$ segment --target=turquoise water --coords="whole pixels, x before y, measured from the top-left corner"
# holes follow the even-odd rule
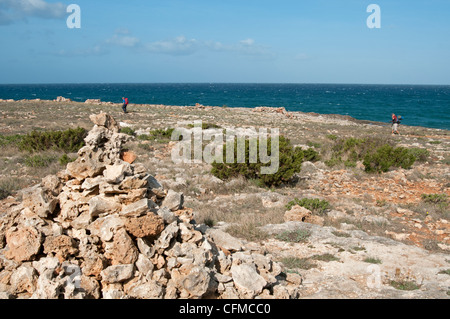
[[[402,124],[406,125],[445,129],[450,129],[450,86],[396,85],[364,85],[342,84],[225,84],[205,83],[203,84],[55,84],[23,85],[0,85],[0,99],[37,99],[52,100],[59,96],[63,96],[74,101],[84,101],[88,99],[99,99],[106,101],[121,103],[123,96],[128,96],[130,103],[147,104],[161,104],[189,106],[199,103],[204,105],[236,107],[254,107],[261,106],[284,107],[289,111],[315,112],[325,114],[335,114],[348,115],[357,119],[389,123],[392,113],[400,115],[404,118]]]

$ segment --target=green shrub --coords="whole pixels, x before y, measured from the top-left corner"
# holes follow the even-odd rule
[[[153,138],[165,138],[170,139],[174,130],[174,128],[169,128],[167,129],[157,129],[150,131],[150,136]]]
[[[234,163],[226,163],[226,143],[223,148],[223,163],[213,162],[211,173],[220,179],[225,180],[236,177],[242,176],[248,179],[253,179],[257,180],[262,184],[270,187],[279,185],[290,180],[294,174],[300,172],[304,156],[304,151],[299,147],[293,148],[289,140],[283,136],[279,136],[279,155],[278,153],[279,166],[278,170],[273,174],[261,174],[261,168],[271,165],[260,162],[259,155],[255,163],[250,163],[250,139],[245,140],[245,163],[238,163],[237,158],[238,154],[237,149],[237,138],[234,142]],[[267,150],[268,156],[271,156],[271,137],[264,142],[267,142]],[[255,139],[256,147],[256,154],[259,154],[259,139]]]
[[[379,258],[373,257],[366,257],[363,261],[367,263],[377,264],[381,264],[382,262]]]
[[[286,231],[281,233],[276,236],[276,239],[283,241],[297,243],[304,242],[310,237],[311,233],[309,230],[305,230],[299,229],[298,230],[290,231]]]
[[[75,158],[70,158],[67,154],[63,154],[59,159],[59,162],[62,166],[66,166],[67,164],[76,160]]]
[[[55,161],[56,159],[54,156],[44,155],[37,154],[32,156],[26,157],[24,162],[26,166],[35,168],[44,167],[48,167],[51,163]]]
[[[319,255],[315,255],[311,257],[311,258],[315,260],[327,262],[334,261],[339,261],[339,258],[338,258],[333,255],[329,253],[324,253],[326,254]]]
[[[222,128],[219,125],[211,123],[203,123],[202,121],[202,129],[204,130],[213,128],[215,129]],[[189,128],[193,128],[196,126],[193,124],[188,124],[187,127]]]
[[[0,135],[0,147],[3,147],[11,145],[16,146],[20,143],[23,138],[23,136],[18,134],[14,135]]]
[[[331,140],[335,141],[339,138],[337,136],[333,134],[330,134],[326,136],[327,138]]]
[[[373,153],[368,153],[364,158],[363,164],[364,164],[366,172],[386,172],[392,167],[401,167],[405,169],[409,169],[415,163],[416,157],[410,153],[408,149],[401,147],[395,148],[389,145],[383,145],[375,150]]]
[[[314,213],[321,214],[323,214],[326,210],[330,208],[330,206],[329,202],[325,200],[321,200],[317,198],[305,198],[301,199],[295,198],[295,199],[289,202],[286,206],[286,207],[289,211],[293,206],[298,205],[307,209]]]
[[[422,200],[426,203],[438,204],[442,203],[446,203],[448,202],[448,198],[447,194],[443,193],[441,194],[422,194]]]
[[[409,154],[413,155],[419,163],[420,162],[426,162],[430,154],[428,150],[420,148],[411,148],[409,149],[408,150]]]
[[[57,150],[61,150],[65,152],[77,152],[80,148],[84,146],[84,139],[88,132],[83,128],[79,128],[74,129],[70,129],[63,131],[53,131],[43,132],[33,131],[22,138],[18,144],[20,150],[24,150],[30,152],[50,150],[50,149]]]
[[[303,151],[304,161],[308,161],[313,162],[319,161],[321,157],[320,157],[319,153],[312,148],[310,148]]]
[[[390,285],[396,289],[401,290],[408,290],[406,291],[416,290],[420,289],[421,285],[419,285],[415,282],[414,281],[402,280],[396,281],[392,280],[391,282],[390,280]]]
[[[132,128],[128,127],[123,127],[120,129],[120,133],[123,133],[131,136],[135,136],[136,133],[135,132]]]
[[[318,266],[307,258],[289,257],[285,257],[280,260],[284,265],[286,268],[290,269],[294,269],[296,268],[306,270],[317,267]]]

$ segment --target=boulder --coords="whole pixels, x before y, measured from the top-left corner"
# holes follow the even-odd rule
[[[57,199],[50,195],[48,195],[40,185],[37,185],[26,189],[22,191],[22,202],[24,206],[29,208],[33,212],[39,216],[44,218],[48,217],[48,215],[52,214],[55,209],[58,202]]]
[[[258,274],[254,266],[247,264],[242,264],[240,265],[233,265],[231,268],[231,272],[235,287],[240,294],[243,298],[250,299],[261,293],[263,289],[267,283],[262,276]]]
[[[152,200],[145,198],[138,201],[128,205],[124,206],[120,213],[121,216],[128,217],[138,217],[143,215],[150,211],[156,212],[156,210],[158,207]]]
[[[132,264],[120,264],[118,265],[114,265],[110,266],[102,271],[101,274],[102,280],[106,283],[117,283],[125,281],[133,277],[134,273],[134,265]]]
[[[150,213],[146,215],[139,217],[134,217],[126,218],[125,225],[126,230],[132,235],[138,238],[147,237],[153,240],[157,238],[161,233],[164,229],[164,220],[156,214]]]
[[[61,259],[61,261],[65,259],[69,256],[77,253],[78,251],[76,241],[72,238],[66,235],[61,235],[59,236],[50,236],[46,237],[43,245],[45,254],[53,254]]]
[[[95,177],[101,174],[105,168],[105,163],[98,160],[98,154],[97,154],[87,147],[83,147],[78,152],[79,156],[74,162],[68,163],[67,167],[67,171],[69,175],[81,181],[89,177]]]
[[[122,161],[122,163],[113,165],[106,165],[106,167],[104,171],[103,172],[106,182],[113,184],[117,184],[121,182],[124,178],[126,174],[131,174],[131,171],[130,164]]]
[[[4,253],[7,258],[12,259],[18,262],[26,261],[31,260],[33,256],[37,254],[40,250],[43,239],[42,233],[33,227],[23,227],[21,228],[13,228],[9,229],[6,233],[6,242],[8,246],[8,250]]]
[[[163,202],[162,203],[161,207],[165,207],[171,210],[171,211],[175,211],[179,210],[183,207],[184,197],[182,193],[179,193],[172,190],[169,190]]]
[[[36,288],[37,274],[36,270],[30,265],[22,265],[15,271],[13,273],[10,279],[11,286],[13,293],[17,294],[27,292],[33,294]]]
[[[294,221],[310,223],[319,225],[323,225],[324,221],[324,219],[323,218],[319,216],[313,215],[311,211],[305,208],[298,205],[294,205],[290,210],[285,212],[284,216],[284,220],[285,222]]]
[[[112,251],[105,253],[106,257],[111,259],[111,265],[124,264],[134,264],[137,260],[139,252],[133,241],[124,228],[120,228],[114,236],[113,244],[112,247]]]
[[[241,251],[243,246],[243,245],[242,241],[219,229],[209,228],[206,231],[206,235],[219,247],[226,250],[227,251]]]
[[[90,198],[89,202],[89,214],[91,218],[97,217],[102,214],[106,213],[113,214],[118,212],[122,209],[122,205],[114,200],[114,198],[109,197],[101,195]]]

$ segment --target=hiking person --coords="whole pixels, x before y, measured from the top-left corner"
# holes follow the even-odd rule
[[[398,130],[398,126],[400,123],[400,121],[398,117],[393,113],[392,116],[392,134],[399,134]]]
[[[129,113],[127,112],[128,98],[123,97],[122,100],[123,98],[123,103],[122,108],[124,113]]]

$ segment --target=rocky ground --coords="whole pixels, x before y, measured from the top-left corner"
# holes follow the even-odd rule
[[[137,271],[125,279],[111,283],[104,271],[113,266],[113,257],[106,257],[105,269],[88,275],[90,283],[97,279],[96,293],[103,297],[140,296],[153,284],[161,288],[159,297],[196,297],[203,296],[281,298],[450,298],[450,230],[448,206],[439,208],[423,201],[422,194],[449,194],[449,131],[401,126],[401,136],[392,136],[388,125],[355,120],[344,116],[311,114],[262,107],[254,109],[195,106],[129,105],[130,114],[121,114],[120,105],[95,101],[88,103],[33,101],[0,102],[1,117],[0,131],[3,135],[24,134],[34,130],[54,130],[80,126],[90,130],[92,126],[89,116],[102,111],[112,115],[122,128],[129,127],[136,133],[123,147],[137,155],[135,164],[147,170],[164,189],[183,194],[183,212],[195,219],[195,225],[207,225],[222,235],[231,234],[225,241],[231,248],[215,242],[213,236],[200,226],[191,227],[189,231],[201,237],[193,240],[199,249],[204,238],[219,247],[232,264],[235,259],[235,277],[230,269],[225,273],[216,270],[215,289],[207,285],[200,292],[184,291],[178,281],[171,282],[171,277],[181,279],[167,270],[169,266],[149,257],[158,277],[165,268],[167,283],[159,278],[146,278],[145,285],[136,279],[150,264],[142,259],[134,261]],[[163,137],[147,140],[137,139],[139,135],[148,134],[153,130],[187,126],[199,120],[223,129],[236,128],[277,128],[296,145],[315,148],[323,157],[319,162],[304,162],[296,182],[277,188],[263,188],[253,181],[241,180],[222,181],[211,175],[208,163],[177,164],[172,161],[171,152],[175,142]],[[381,174],[367,174],[359,161],[355,167],[325,165],[332,142],[330,136],[363,138],[367,136],[376,136],[392,141],[399,146],[423,148],[430,154],[426,161],[418,162],[409,170],[397,169]],[[2,159],[4,165],[0,182],[9,186],[14,196],[2,200],[2,214],[23,206],[20,189],[41,182],[44,177],[62,171],[64,167],[54,163],[44,168],[29,168],[19,159],[27,155],[6,146]],[[43,242],[35,254],[13,264],[3,261],[1,282],[6,296],[26,297],[35,293],[44,263],[33,259],[52,244]],[[319,217],[307,211],[305,223],[288,217],[286,204],[295,198],[318,198],[329,201],[331,208]],[[254,281],[257,285],[243,289],[236,281],[255,272],[263,279]],[[80,243],[85,241],[66,231],[72,226],[62,227],[61,235],[68,236]],[[34,292],[28,291],[19,277],[34,282]],[[11,283],[12,268],[21,270]],[[69,274],[59,274],[60,285]],[[145,255],[139,246],[137,256]],[[47,252],[48,263],[54,254]],[[176,225],[181,234],[182,221]],[[82,267],[83,257],[76,258]],[[9,250],[6,240],[3,251]],[[132,241],[139,238],[131,234]],[[115,240],[108,237],[105,243]],[[183,276],[190,274],[190,268]]]

